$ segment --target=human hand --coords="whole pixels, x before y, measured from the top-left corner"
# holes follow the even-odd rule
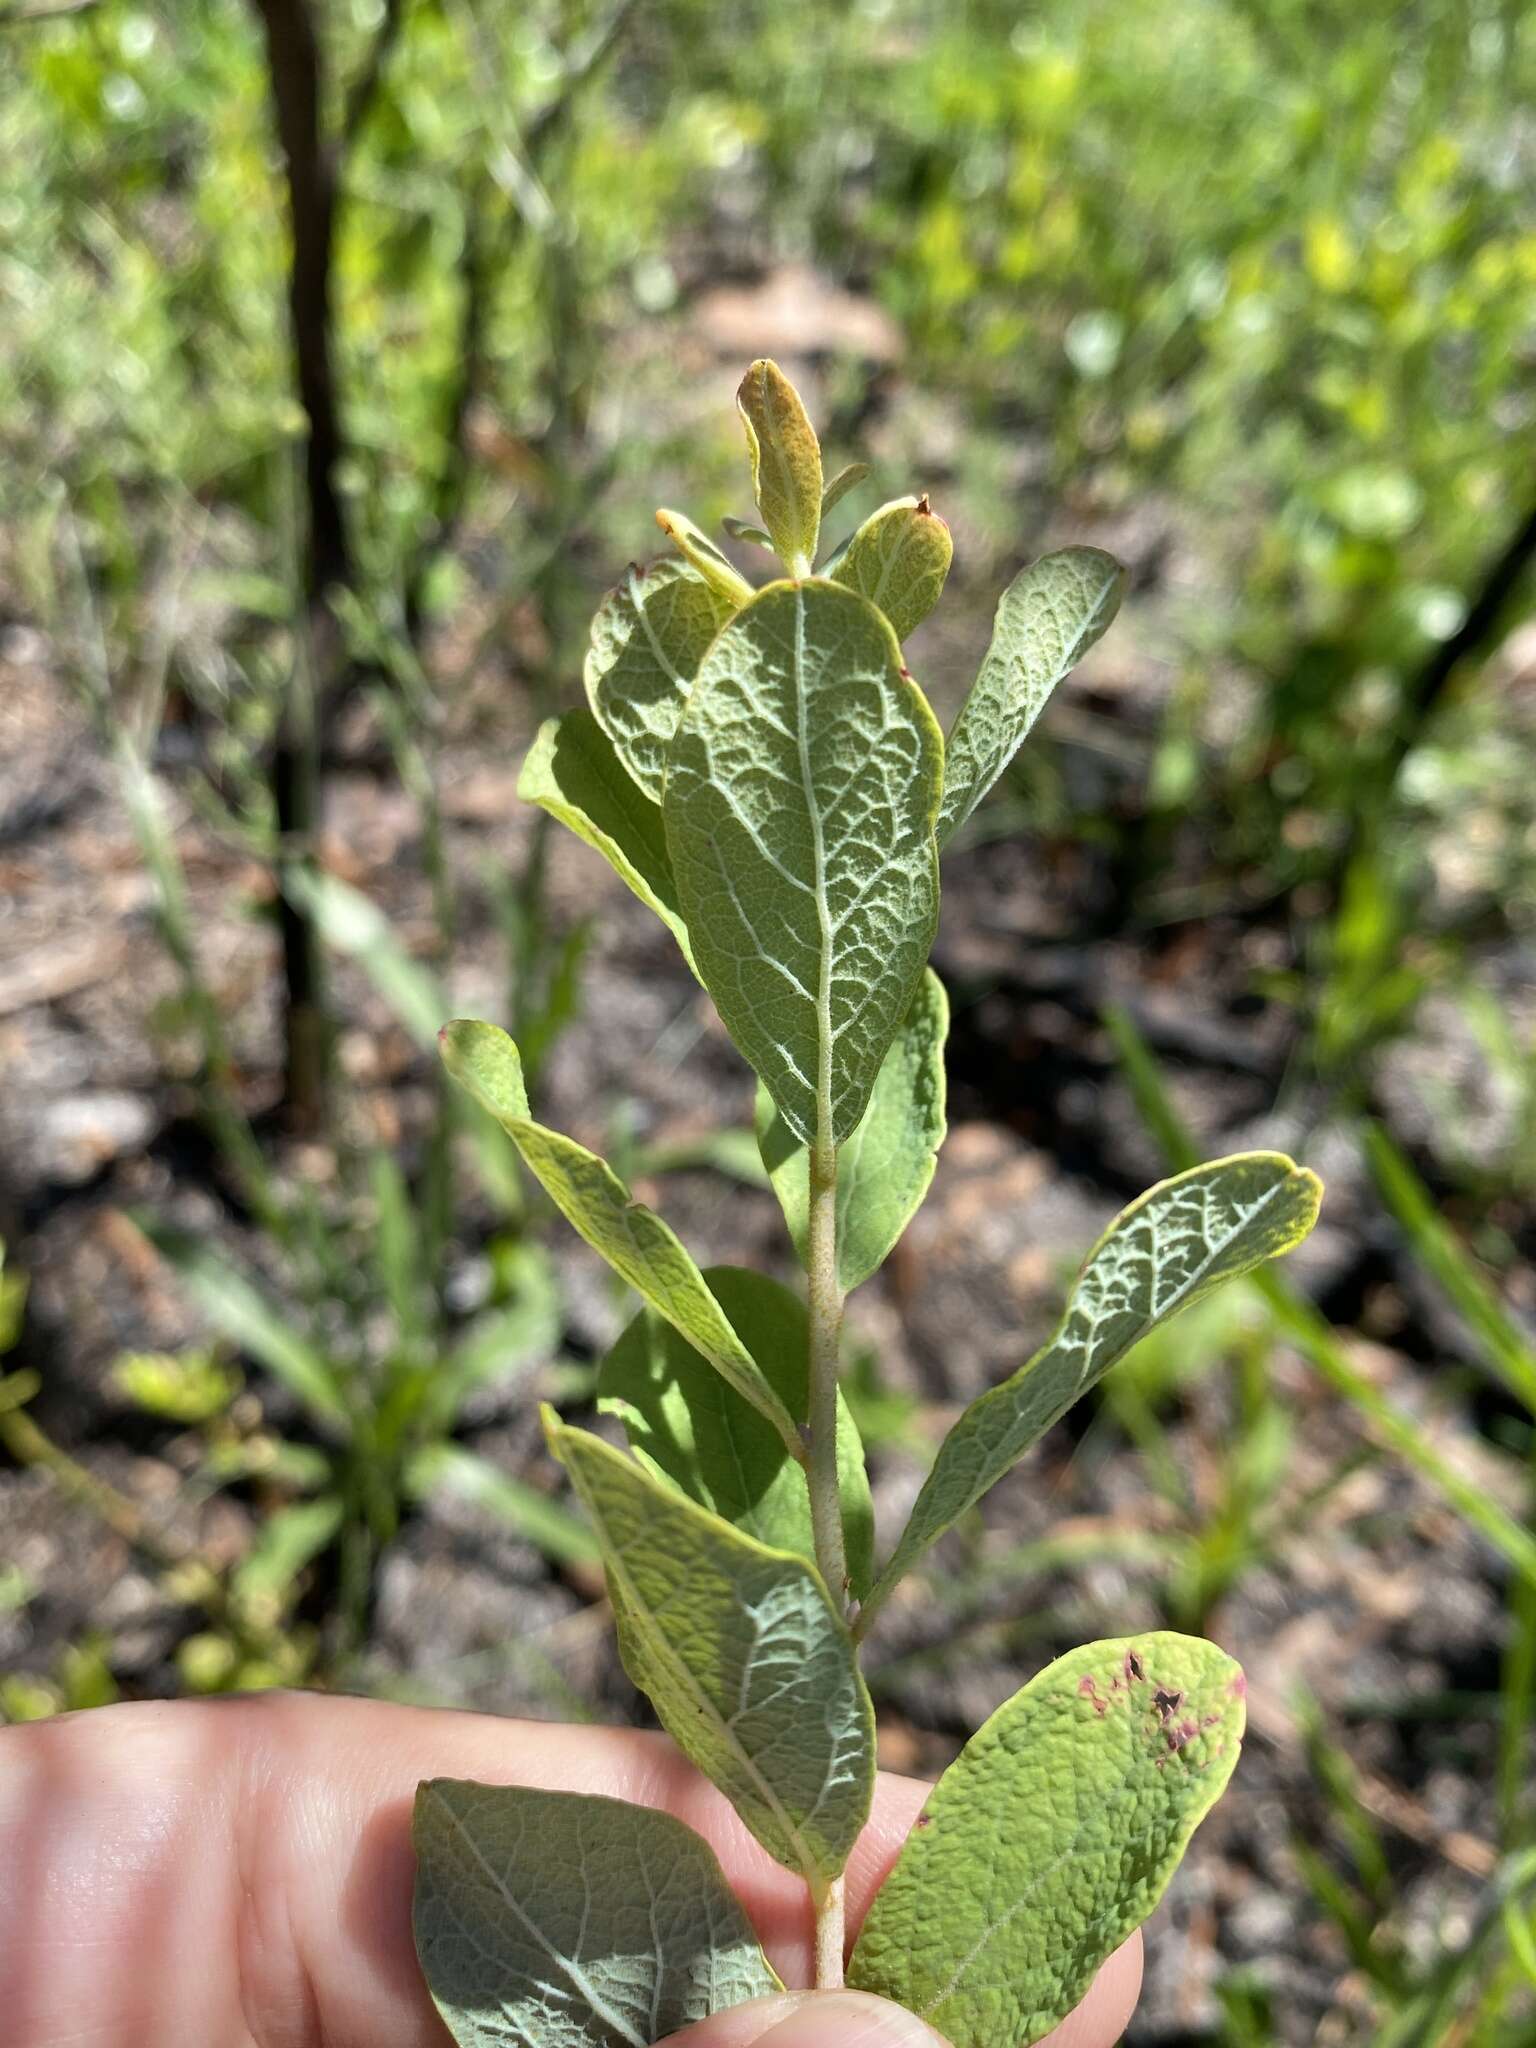
[[[94,1710],[0,1732],[0,2004],[7,2048],[445,2048],[446,2038],[417,1968],[409,1920],[414,1866],[408,1827],[417,1780],[440,1775],[605,1794],[667,1809],[711,1842],[786,1985],[803,1985],[811,1974],[811,1931],[804,1887],[765,1856],[718,1794],[660,1737],[633,1731],[547,1725],[332,1697],[274,1694],[195,1703],[149,1703]],[[856,1993],[765,1999],[713,2017],[675,2037],[671,2048],[929,2048],[938,2038],[899,2008]],[[889,1868],[928,1788],[886,1774],[848,1873],[852,1932]],[[1110,2048],[1134,2009],[1142,1964],[1135,1935],[1103,1967],[1087,1999],[1042,2048]]]

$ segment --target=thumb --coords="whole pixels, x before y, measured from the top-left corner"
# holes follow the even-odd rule
[[[664,2048],[949,2048],[943,2037],[922,2020],[900,2006],[872,1994],[843,1990],[794,1993],[761,1999],[717,2013],[670,2037]]]

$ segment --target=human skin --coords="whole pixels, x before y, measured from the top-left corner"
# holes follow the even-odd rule
[[[419,1778],[449,1776],[615,1796],[669,1810],[712,1843],[786,1985],[808,1983],[812,1933],[804,1889],[749,1838],[725,1801],[661,1737],[634,1731],[567,1727],[294,1693],[105,1708],[0,1731],[0,2033],[9,2048],[445,2048],[448,2038],[427,1997],[412,1948],[410,1806]],[[854,1994],[763,2000],[674,2037],[685,2048],[915,2048],[936,2038],[896,2008]],[[850,1925],[855,1929],[920,1807],[926,1786],[883,1774],[872,1818],[849,1867]],[[1118,2039],[1140,1989],[1140,1940],[1134,1937],[1103,1969],[1083,2007],[1049,2037],[1051,2048],[1107,2048]]]

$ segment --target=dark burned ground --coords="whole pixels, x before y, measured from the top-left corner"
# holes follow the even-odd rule
[[[1115,1209],[1158,1172],[1096,1019],[1106,998],[1127,1000],[1172,1068],[1183,1105],[1211,1148],[1291,1142],[1329,1178],[1325,1223],[1291,1269],[1333,1312],[1393,1337],[1356,1350],[1375,1382],[1425,1418],[1445,1454],[1495,1489],[1491,1460],[1454,1401],[1439,1409],[1434,1361],[1456,1354],[1367,1199],[1348,1140],[1274,1108],[1290,1050],[1286,1017],[1248,999],[1251,969],[1272,962],[1278,937],[1259,926],[1200,926],[1152,955],[1122,942],[1075,944],[1104,882],[1084,856],[1007,839],[953,859],[938,963],[955,997],[950,1135],[931,1200],[885,1273],[854,1304],[853,1327],[878,1351],[884,1383],[927,1403],[925,1429],[1015,1365],[1050,1323],[1065,1271]],[[1319,1503],[1308,1496],[1362,1438],[1357,1420],[1284,1348],[1272,1367],[1295,1428],[1274,1552],[1254,1562],[1210,1615],[1208,1628],[1248,1666],[1252,1730],[1235,1788],[1202,1832],[1155,1930],[1137,2042],[1197,2040],[1212,2020],[1215,1976],[1240,1963],[1273,1985],[1285,2041],[1347,2040],[1359,2006],[1343,1953],[1310,1911],[1288,1844],[1323,1823],[1296,1716],[1297,1688],[1310,1689],[1353,1762],[1413,1905],[1410,1942],[1453,1942],[1465,1931],[1489,1858],[1494,1729],[1475,1701],[1496,1691],[1503,1588],[1497,1564],[1408,1473],[1368,1458]],[[34,1290],[21,1359],[45,1374],[39,1417],[80,1458],[218,1561],[238,1556],[252,1535],[252,1504],[237,1494],[194,1505],[186,1495],[190,1443],[125,1407],[107,1371],[123,1348],[171,1347],[196,1333],[172,1280],[124,1219],[145,1205],[266,1264],[172,1074],[188,1052],[165,1009],[174,981],[152,937],[146,884],[107,768],[29,636],[12,634],[0,705],[0,1064],[0,1226]],[[887,1763],[929,1773],[1049,1655],[1082,1639],[1157,1626],[1154,1574],[1134,1545],[1178,1533],[1139,1459],[1089,1415],[1059,1428],[888,1613],[871,1650]],[[644,1711],[616,1668],[602,1603],[481,1512],[444,1500],[414,1519],[385,1565],[364,1686],[516,1713],[639,1718]],[[595,915],[580,1018],[557,1048],[542,1094],[548,1119],[602,1147],[624,1102],[642,1139],[677,1144],[750,1115],[745,1075],[664,937],[582,848],[559,842],[550,864],[554,923]],[[127,1694],[171,1690],[175,1642],[194,1623],[117,1538],[27,1473],[0,1469],[0,1557],[23,1573],[34,1597],[0,1620],[0,1666],[46,1672],[60,1646],[95,1632]],[[498,1014],[504,974],[476,874],[518,859],[528,825],[512,796],[522,732],[493,706],[494,743],[468,729],[447,749],[444,788],[452,856],[470,904],[451,979],[460,1009]],[[264,882],[182,813],[181,831],[210,977],[226,1007],[257,1115],[275,1093],[274,939],[258,907]],[[388,779],[342,765],[331,788],[327,859],[384,905],[406,941],[425,954],[433,942],[413,811]],[[353,1127],[415,1147],[429,1100],[429,1069],[354,966],[339,964],[335,984]],[[642,1185],[703,1258],[784,1265],[776,1213],[767,1195],[693,1170]],[[1176,1458],[1199,1499],[1215,1501],[1232,1424],[1233,1385],[1220,1367],[1187,1385],[1175,1425]],[[463,1434],[486,1455],[547,1485],[527,1378],[479,1396]],[[595,1261],[561,1237],[566,1357],[592,1358],[616,1332],[621,1310]],[[880,1456],[876,1496],[887,1543],[916,1489],[917,1465],[895,1449]],[[326,1178],[326,1151],[289,1145],[262,1122],[291,1171]],[[471,1277],[484,1217],[465,1187],[460,1258]],[[1076,1547],[1076,1561],[1048,1566],[1030,1546],[1052,1534]]]

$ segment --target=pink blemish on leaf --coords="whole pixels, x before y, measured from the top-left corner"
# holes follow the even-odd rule
[[[1231,1683],[1230,1688],[1231,1695],[1237,1699],[1245,1699],[1247,1688],[1246,1676],[1242,1671],[1238,1671]]]
[[[1165,1729],[1165,1740],[1171,1753],[1177,1753],[1199,1733],[1198,1724],[1192,1719],[1187,1718],[1174,1727]]]
[[[1102,1718],[1107,1711],[1109,1702],[1099,1694],[1093,1676],[1086,1673],[1080,1681],[1078,1689],[1080,1696],[1086,1697],[1091,1701],[1098,1716]]]

